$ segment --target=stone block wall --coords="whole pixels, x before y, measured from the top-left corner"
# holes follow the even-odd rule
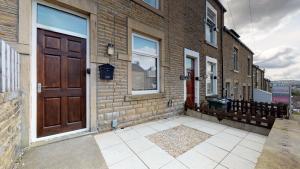
[[[241,41],[234,37],[230,34],[231,33],[226,32],[230,30],[226,30],[224,36],[224,87],[226,87],[226,83],[230,83],[230,95],[229,97],[233,99],[238,99],[240,100],[244,98],[247,100],[248,98],[249,93],[250,95],[250,100],[252,97],[252,73],[253,55],[251,51],[245,45],[241,43]],[[239,70],[237,71],[234,70],[233,59],[233,51],[234,47],[238,49],[238,62]],[[238,89],[237,98],[235,98],[234,89],[236,82],[238,85]],[[250,73],[248,73],[248,58],[250,59],[250,63],[251,69]],[[243,88],[244,86],[246,90],[246,94],[244,97]],[[250,92],[248,91],[249,89],[250,87]]]
[[[15,161],[18,157],[20,154],[22,150],[21,145],[21,121],[22,105],[22,101],[21,97],[19,93],[0,93],[0,149],[0,169],[9,169],[13,167]]]
[[[0,38],[6,41],[11,42],[15,42],[17,41],[18,21],[18,0],[0,0]]]
[[[97,101],[98,129],[101,131],[111,129],[111,120],[117,119],[121,127],[132,125],[157,118],[165,117],[183,112],[184,104],[184,81],[180,80],[180,75],[184,75],[184,48],[186,48],[200,53],[200,71],[202,76],[206,76],[206,56],[218,59],[218,95],[222,96],[222,54],[221,33],[223,25],[223,11],[219,4],[214,0],[209,0],[212,5],[218,10],[218,27],[220,31],[217,33],[218,39],[218,47],[213,47],[206,43],[205,38],[205,32],[206,0],[191,0],[187,1],[183,0],[163,0],[162,14],[158,14],[139,3],[135,2],[139,0],[116,0],[112,2],[109,0],[100,0],[98,4],[98,57],[104,58],[109,63],[115,66],[115,76],[113,81],[106,81],[100,80],[97,75]],[[129,18],[165,33],[165,54],[164,63],[161,67],[160,74],[164,74],[164,78],[160,80],[163,85],[163,92],[158,94],[141,96],[132,98],[128,84],[128,77],[130,60],[120,56],[124,56],[128,55],[128,18]],[[206,100],[206,79],[202,79],[200,85],[200,100]],[[115,46],[115,56],[109,56],[106,53],[107,43],[113,43]]]
[[[112,2],[111,0],[102,0],[98,2],[98,57],[106,58],[107,61],[115,67],[114,80],[111,81],[99,80],[99,71],[97,77],[97,112],[98,130],[103,131],[111,129],[111,122],[113,119],[117,119],[120,127],[124,127],[159,118],[165,117],[183,112],[183,88],[177,88],[180,84],[179,75],[172,75],[169,65],[170,56],[168,52],[168,38],[165,36],[165,64],[160,66],[160,74],[165,76],[160,83],[163,83],[163,92],[156,94],[135,97],[130,94],[128,84],[128,74],[130,70],[128,66],[131,62],[128,55],[128,18],[163,32],[167,36],[168,28],[168,19],[167,15],[168,7],[168,0],[164,0],[163,5],[163,11],[162,15],[154,12],[141,5],[133,0],[116,0]],[[113,43],[115,46],[115,56],[108,56],[106,53],[108,43]],[[182,52],[176,60],[182,60],[183,57]],[[176,68],[182,69],[182,66]],[[137,32],[142,34],[145,32]],[[125,58],[120,56],[120,55],[125,56]],[[170,90],[175,89],[175,85],[177,90]]]

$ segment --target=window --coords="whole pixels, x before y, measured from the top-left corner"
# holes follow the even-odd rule
[[[213,58],[207,57],[206,62],[206,76],[207,74],[206,83],[206,95],[209,96],[213,95],[217,95],[217,60]]]
[[[231,96],[231,94],[230,83],[228,82],[227,81],[225,87],[226,85],[226,98],[230,98]]]
[[[37,9],[37,23],[46,26],[61,29],[79,34],[83,35],[87,35],[87,21],[86,19],[69,13],[59,10],[53,8],[38,4]]]
[[[205,28],[206,36],[206,41],[211,44],[216,46],[217,44],[217,32],[216,34],[217,28],[217,11],[213,8],[211,4],[207,2],[206,15],[206,30]]]
[[[251,69],[252,63],[251,65],[251,60],[252,59],[248,58],[248,76],[251,76]]]
[[[132,37],[133,41],[132,50],[133,51],[132,62],[132,93],[135,94],[139,94],[158,93],[159,91],[159,42],[155,40],[139,35],[135,34],[134,33]]]
[[[239,83],[236,82],[234,88],[234,98],[235,100],[239,99]]]
[[[143,0],[144,2],[157,9],[159,9],[159,0]]]
[[[238,71],[239,70],[238,59],[238,49],[237,48],[233,48],[233,67],[235,71]]]

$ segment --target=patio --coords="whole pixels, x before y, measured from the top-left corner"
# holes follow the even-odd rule
[[[256,167],[257,160],[261,153],[266,140],[266,136],[261,135],[233,128],[219,124],[198,119],[186,116],[179,116],[171,118],[142,124],[135,126],[117,130],[95,136],[96,141],[104,157],[109,169],[252,169]]]

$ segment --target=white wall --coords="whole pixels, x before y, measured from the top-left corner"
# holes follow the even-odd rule
[[[253,94],[253,98],[255,102],[261,102],[272,103],[272,93],[258,89],[254,89]]]

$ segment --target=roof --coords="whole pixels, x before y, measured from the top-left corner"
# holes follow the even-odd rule
[[[132,64],[132,70],[136,71],[137,72],[145,72],[145,70],[138,64],[140,63],[134,63],[136,64]]]
[[[262,68],[261,68],[257,65],[254,64],[252,65],[261,71],[263,72],[266,71]]]
[[[224,31],[227,33],[231,36],[243,46],[249,51],[253,54],[255,53],[245,44],[239,39],[240,37],[240,36],[235,30],[231,29],[228,29],[225,25],[224,27]]]

